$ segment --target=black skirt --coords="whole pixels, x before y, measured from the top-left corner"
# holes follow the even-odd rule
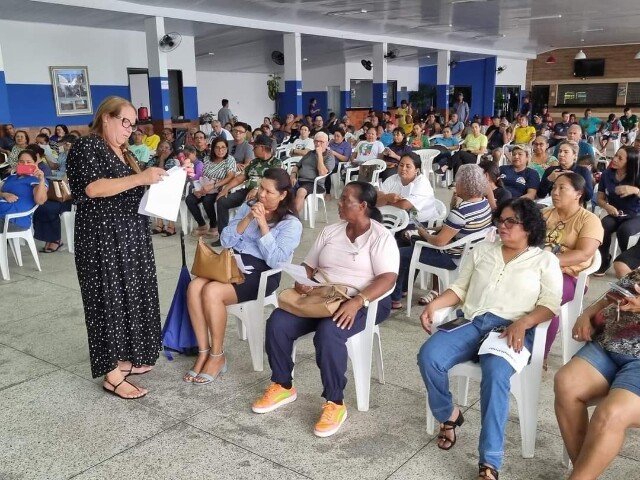
[[[257,299],[261,273],[272,268],[263,260],[248,254],[241,254],[236,252],[236,255],[240,255],[245,266],[252,266],[253,268],[250,274],[245,274],[245,281],[241,284],[233,284],[234,289],[239,303],[255,300]],[[268,277],[266,292],[265,296],[269,296],[278,288],[281,277],[281,272]]]

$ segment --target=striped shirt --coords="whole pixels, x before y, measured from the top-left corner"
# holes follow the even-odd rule
[[[466,236],[491,227],[492,213],[488,202],[485,198],[477,202],[473,202],[463,201],[456,207],[451,210],[443,224],[458,231],[452,241],[458,241]],[[463,251],[464,247],[456,247],[446,251],[446,253],[455,258],[459,258]]]
[[[206,177],[211,180],[221,180],[225,178],[229,171],[235,172],[236,166],[236,162],[233,156],[228,155],[226,159],[218,163],[211,161],[209,157],[206,157],[204,161],[203,174]]]

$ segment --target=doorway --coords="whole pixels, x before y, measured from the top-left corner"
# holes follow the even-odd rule
[[[171,118],[179,118],[184,116],[183,80],[182,71],[180,70],[168,70],[169,95],[170,103],[170,112]]]
[[[398,103],[397,102],[397,80],[391,80],[387,82],[387,108],[397,107]]]
[[[131,102],[137,110],[140,107],[146,107],[150,113],[150,104],[148,69],[130,68],[127,69],[129,83],[130,97]]]
[[[494,114],[498,116],[505,116],[510,121],[514,120],[519,111],[520,103],[520,86],[497,86],[495,89],[495,110]]]
[[[356,79],[351,79],[350,83],[351,97],[351,108],[360,107],[367,107],[371,108],[373,104],[373,84],[372,80]]]
[[[472,87],[463,85],[453,85],[449,87],[449,109],[452,109],[455,102],[457,102],[457,97],[458,93],[462,93],[464,100],[469,105],[470,111],[472,106]],[[469,117],[469,121],[472,119]]]
[[[338,117],[341,111],[341,91],[340,86],[328,86],[327,89],[327,94],[328,98],[327,101],[327,105],[328,113],[334,112]]]
[[[549,85],[541,85],[537,86],[533,86],[531,95],[532,111],[535,113],[543,113],[544,108],[548,106],[550,89]]]

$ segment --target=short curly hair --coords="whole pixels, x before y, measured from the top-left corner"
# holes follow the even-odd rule
[[[463,200],[476,197],[484,197],[487,190],[487,181],[482,168],[475,164],[465,164],[460,166],[456,174],[455,179],[457,190]]]
[[[528,236],[527,242],[529,246],[542,246],[544,242],[546,233],[546,224],[541,212],[534,201],[525,197],[520,197],[508,200],[499,204],[493,216],[494,221],[498,220],[501,216],[505,208],[510,208],[514,211],[516,218],[522,222],[523,229],[527,232]]]

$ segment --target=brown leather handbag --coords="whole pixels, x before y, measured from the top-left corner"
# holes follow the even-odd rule
[[[315,287],[309,292],[305,294],[300,293],[293,288],[283,290],[278,296],[278,307],[299,317],[304,318],[321,318],[332,317],[339,308],[342,303],[352,298],[347,293],[347,286],[342,284],[326,284],[321,286]]]
[[[197,246],[191,272],[195,276],[227,284],[242,284],[245,279],[244,275],[239,269],[232,249],[225,249],[219,254],[215,251],[203,241],[202,237],[200,237]]]

